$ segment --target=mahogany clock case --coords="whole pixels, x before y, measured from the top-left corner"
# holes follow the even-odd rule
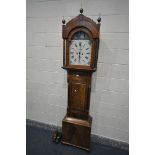
[[[71,20],[65,25],[63,20],[62,30],[63,44],[63,66],[62,68],[67,70],[68,93],[68,100],[67,113],[62,122],[62,143],[67,144],[81,148],[89,151],[90,149],[90,143],[91,139],[90,138],[91,132],[92,118],[89,114],[90,99],[91,89],[91,84],[92,74],[95,70],[96,72],[99,44],[99,37],[100,23],[96,24],[93,20],[87,17],[82,14],[81,14]],[[91,45],[90,64],[88,65],[78,65],[70,64],[69,57],[69,49],[71,41],[73,37],[77,32],[83,32],[87,34],[89,37],[90,42],[91,40]]]
[[[90,137],[91,131],[92,119],[90,115],[89,114],[89,109],[91,86],[91,80],[92,72],[77,71],[71,70],[67,70],[68,93],[68,102],[67,113],[64,119],[63,118],[62,128],[62,132],[63,136],[62,139],[62,143],[67,144],[69,144],[89,151],[90,149]]]

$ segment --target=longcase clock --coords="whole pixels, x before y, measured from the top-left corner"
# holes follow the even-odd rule
[[[67,113],[62,122],[62,143],[67,144],[88,150],[90,150],[90,136],[91,132],[92,118],[89,114],[90,99],[91,87],[91,82],[92,74],[97,68],[98,51],[99,47],[100,24],[101,18],[98,18],[98,24],[91,19],[83,15],[83,9],[80,9],[80,14],[65,24],[64,18],[62,22],[63,23],[62,27],[63,47],[63,66],[62,68],[67,70],[68,94],[68,100]]]

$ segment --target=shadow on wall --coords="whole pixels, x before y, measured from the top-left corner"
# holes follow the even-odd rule
[[[97,71],[93,73],[91,95],[91,100],[90,107],[91,115],[92,115],[94,120],[98,120],[100,118],[96,118],[99,117],[94,113],[96,112],[100,109],[102,109],[101,101],[102,102],[103,102],[101,98],[102,98],[102,93],[104,93],[104,91],[110,91],[110,82],[111,76],[112,64],[113,60],[115,63],[116,56],[115,58],[113,57],[107,64],[105,61],[105,57],[108,57],[113,52],[110,49],[102,39],[100,39],[100,45],[99,50]],[[101,126],[101,122],[102,123],[104,123],[104,121],[102,122],[97,121],[93,122],[93,127],[96,126]],[[109,115],[108,113],[104,113],[104,116]],[[98,128],[95,128],[95,131],[98,132]],[[103,124],[102,124],[103,127],[105,125]]]
[[[103,68],[99,68],[99,57],[102,58],[103,58],[107,55],[104,54],[108,53],[110,53],[110,49],[108,47],[105,43],[105,42],[100,39],[99,51],[98,58],[98,62],[97,71],[93,73],[92,79],[92,83],[91,90],[92,92],[96,92],[97,90],[101,91],[99,90],[108,90],[109,88],[110,81],[111,71],[111,67],[110,70],[106,68],[107,69]],[[103,70],[107,70],[108,71],[104,74],[105,71]],[[103,51],[106,49],[106,53]],[[102,75],[99,74],[101,73]],[[102,61],[103,63],[103,60]]]

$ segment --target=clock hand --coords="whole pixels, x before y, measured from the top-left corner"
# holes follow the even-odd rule
[[[80,47],[79,58],[79,64],[81,61],[81,57],[82,49]]]
[[[79,59],[79,64],[81,61],[81,49],[82,51],[81,46],[82,45],[80,41],[79,46],[80,46]]]
[[[80,64],[81,55],[80,57],[81,52],[79,52],[79,62]]]

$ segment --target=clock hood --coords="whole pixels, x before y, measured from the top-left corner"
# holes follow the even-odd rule
[[[91,19],[87,17],[82,14],[79,14],[78,16],[72,19],[67,23],[65,24],[67,25],[62,25],[63,27],[63,33],[62,35],[63,39],[69,38],[68,37],[70,32],[74,29],[82,27],[86,28],[92,33],[92,37],[95,38],[99,38],[100,23],[97,23],[97,24]]]

